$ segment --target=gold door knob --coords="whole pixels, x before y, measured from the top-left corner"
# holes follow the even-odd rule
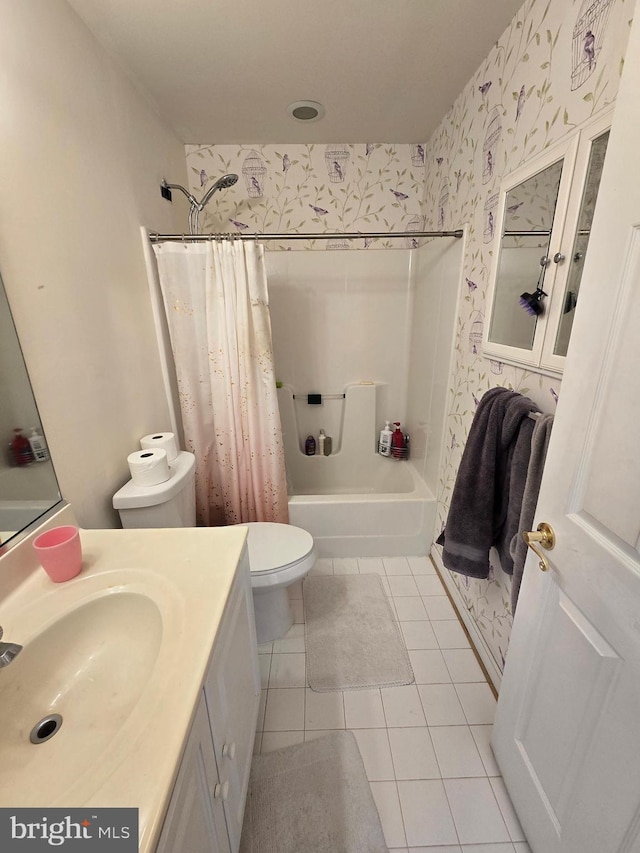
[[[556,540],[555,532],[551,526],[545,522],[538,524],[537,531],[526,531],[521,534],[527,545],[535,552],[539,559],[539,568],[543,571],[547,571],[549,567],[548,562],[538,546],[538,544],[543,548],[550,551],[554,548]]]

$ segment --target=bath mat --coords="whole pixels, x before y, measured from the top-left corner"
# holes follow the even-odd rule
[[[240,849],[240,853],[388,853],[381,825],[355,737],[348,731],[337,731],[308,742],[254,757],[251,772]]]
[[[378,574],[329,576],[312,577],[305,580],[303,588],[306,628],[307,673],[309,686],[315,691],[326,691],[404,685],[414,683],[414,677],[403,637],[394,618]]]

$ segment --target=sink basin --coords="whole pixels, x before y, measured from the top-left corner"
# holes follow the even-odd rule
[[[0,707],[2,711],[0,730],[0,793],[27,789],[29,803],[21,799],[20,805],[38,805],[51,801],[52,791],[66,795],[87,771],[104,763],[109,747],[135,711],[157,666],[163,635],[163,618],[157,603],[145,594],[120,590],[108,592],[72,608],[26,642],[23,649],[10,665],[0,670]],[[29,740],[32,729],[44,716],[59,714],[63,721],[55,735],[45,742],[34,744]]]

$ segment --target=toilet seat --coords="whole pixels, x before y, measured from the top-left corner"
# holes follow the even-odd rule
[[[248,546],[252,589],[258,589],[276,586],[288,585],[305,576],[314,565],[317,555],[313,537],[305,530],[288,524],[265,522],[254,522],[241,525],[248,528]]]

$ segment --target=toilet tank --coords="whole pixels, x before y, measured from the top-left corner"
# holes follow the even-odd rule
[[[113,507],[118,510],[123,528],[166,528],[195,526],[195,456],[191,453],[182,450],[173,462],[169,463],[170,475],[169,480],[154,486],[136,486],[131,479],[113,496]]]

